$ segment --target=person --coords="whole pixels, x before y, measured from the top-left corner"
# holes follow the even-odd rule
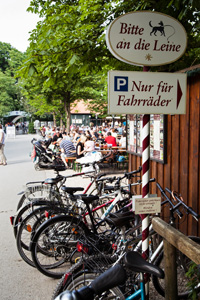
[[[48,127],[47,125],[46,129],[45,134],[46,132],[46,136],[49,138],[52,137],[52,131],[49,125]]]
[[[0,165],[5,165],[3,166],[7,165],[7,161],[4,153],[5,141],[5,133],[4,133],[2,125],[0,123]]]
[[[66,140],[67,140],[71,141],[71,137],[69,132],[64,131],[62,135],[63,135],[63,139]]]
[[[90,152],[95,150],[95,145],[94,140],[93,142],[90,136],[87,136],[87,139],[84,145],[84,148],[85,152]]]
[[[111,135],[115,137],[117,140],[117,132],[115,128],[112,128],[111,131]]]
[[[126,148],[126,133],[124,132],[120,140],[119,141],[119,146],[123,148]]]
[[[71,141],[65,140],[61,138],[60,137],[57,141],[57,142],[59,145],[61,152],[61,158],[64,163],[67,169],[68,168],[70,167],[68,165],[65,158],[68,157],[72,157],[76,156],[76,150],[73,143]]]
[[[118,128],[117,128],[119,136],[120,135],[124,134],[123,133],[123,129],[120,123]]]
[[[55,144],[57,143],[55,142],[59,141],[57,140],[61,138],[62,140],[62,134],[61,134],[59,129],[58,128],[52,139],[52,143]]]
[[[76,147],[76,153],[77,159],[83,157],[84,157],[85,150],[84,149],[84,145],[87,139],[85,135],[86,134],[81,134],[81,135]]]
[[[110,132],[108,132],[107,135],[106,139],[105,137],[105,142],[108,144],[112,144],[112,147],[116,147],[117,145],[116,138],[110,134],[112,133]]]
[[[75,144],[80,137],[79,129],[75,129],[74,132],[74,134],[75,132],[73,141]]]
[[[105,141],[104,137],[102,133],[100,133],[99,136],[96,141],[97,142],[101,144],[104,144],[105,142]]]

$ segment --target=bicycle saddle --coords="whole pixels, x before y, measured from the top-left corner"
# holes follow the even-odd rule
[[[141,255],[137,252],[131,251],[132,252],[127,252],[124,258],[124,262],[127,267],[131,270],[135,272],[149,273],[156,276],[160,278],[164,278],[164,274],[163,270],[156,266],[144,260]]]
[[[134,213],[130,211],[127,212],[112,214],[108,217],[105,218],[106,222],[111,225],[114,225],[116,227],[121,227],[127,224],[129,221],[134,219]]]
[[[63,180],[63,177],[59,176],[60,177],[53,178],[49,178],[45,179],[44,184],[55,184]]]
[[[81,200],[82,200],[86,203],[84,204],[89,204],[96,200],[99,200],[99,196],[89,195],[83,195],[81,196]]]
[[[66,192],[71,195],[72,195],[76,192],[78,191],[82,191],[85,189],[82,187],[68,187],[64,186],[60,189],[65,192]]]

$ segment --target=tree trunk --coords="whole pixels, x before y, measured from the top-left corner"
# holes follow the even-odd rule
[[[70,130],[70,92],[68,91],[65,96],[64,99],[64,108],[65,112],[66,126],[67,132],[71,131]]]
[[[56,116],[54,112],[53,113],[53,126],[56,127]]]
[[[63,128],[63,124],[62,115],[60,117],[60,128],[62,129]]]

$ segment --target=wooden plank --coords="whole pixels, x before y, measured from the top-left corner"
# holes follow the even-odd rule
[[[172,117],[174,116],[167,116],[167,162],[164,166],[164,173],[163,188],[168,187],[170,190],[171,186],[171,167],[172,153],[171,155],[172,149],[171,145],[172,143]],[[169,207],[168,209],[165,205],[162,210],[162,216],[165,216],[163,217],[168,218],[169,216]]]
[[[186,103],[186,115],[184,115],[180,116],[180,187],[179,191],[181,194],[186,204],[188,203],[188,184],[189,186],[188,180],[188,176],[189,162],[188,158],[189,152],[189,145],[190,144],[185,141],[189,141],[189,127],[190,105],[189,96],[190,90],[190,86],[188,83],[187,88],[187,99],[188,99]],[[184,222],[180,222],[180,224],[179,228],[183,233],[187,235],[188,233],[188,226],[187,217]]]
[[[190,80],[190,100],[191,98],[190,105],[190,128],[189,151],[189,195],[188,200],[189,198],[189,205],[192,207],[194,211],[197,211],[199,198],[198,197],[198,182],[199,184],[198,176],[199,154],[199,125],[200,121],[199,116],[199,82],[193,79],[194,80]],[[191,235],[197,235],[197,225],[196,221],[194,221],[192,217],[189,217],[188,220],[189,229],[188,233]]]
[[[171,188],[176,191],[179,191],[179,149],[179,131],[180,127],[179,120],[179,115],[176,115],[172,116],[172,141],[171,145],[172,149],[171,171]]]
[[[157,181],[158,176],[157,175],[157,167],[158,163],[154,161],[151,161],[150,166],[150,178],[155,178]],[[150,193],[153,194],[157,194],[157,192],[156,183],[152,182],[154,183],[150,183]]]
[[[153,229],[171,244],[188,257],[197,264],[200,264],[200,245],[195,242],[187,237],[187,236],[183,234],[179,231],[161,219],[157,217],[156,217],[152,219],[152,221]]]

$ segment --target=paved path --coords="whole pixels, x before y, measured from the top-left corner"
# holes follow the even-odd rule
[[[8,161],[8,166],[0,166],[0,238],[1,236],[0,275],[0,298],[3,300],[44,300],[51,299],[52,293],[56,285],[57,281],[44,276],[38,271],[27,264],[23,261],[18,253],[9,217],[15,214],[17,203],[19,199],[18,193],[23,190],[26,182],[37,180],[43,180],[49,177],[55,177],[53,170],[45,171],[35,171],[34,167],[29,155],[32,149],[31,140],[34,135],[17,135],[15,139],[6,139],[5,153]],[[86,184],[87,179],[73,179],[74,180],[69,179],[67,182],[69,186],[81,186]],[[73,172],[72,170],[67,170],[61,174],[69,174]]]
[[[0,235],[1,239],[0,270],[0,298],[3,300],[50,300],[54,289],[58,281],[50,278],[49,278],[41,274],[38,270],[31,267],[23,261],[18,253],[15,240],[9,218],[10,216],[15,214],[17,205],[19,198],[18,193],[24,189],[25,183],[29,181],[42,180],[51,177],[55,177],[54,171],[35,171],[33,164],[30,158],[30,152],[32,151],[31,140],[34,137],[38,137],[31,135],[17,135],[15,139],[7,139],[6,144],[5,151],[8,162],[8,166],[0,166]],[[67,186],[86,186],[88,183],[88,179],[77,177],[67,181]],[[65,175],[73,173],[73,170],[67,170],[61,173]],[[150,299],[162,299],[153,293]]]

